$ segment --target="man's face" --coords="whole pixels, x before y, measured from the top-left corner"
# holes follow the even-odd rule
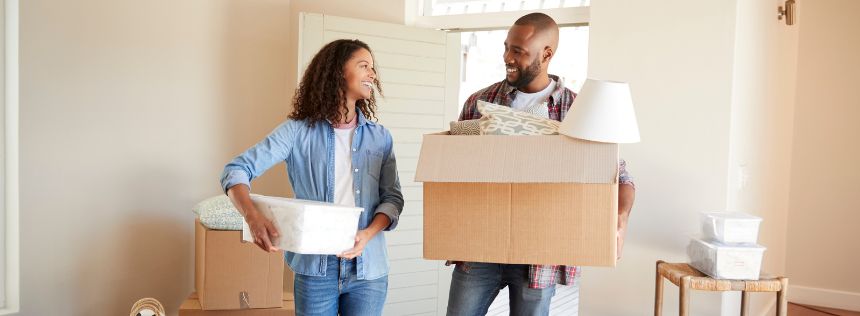
[[[513,25],[510,29],[504,44],[505,50],[503,57],[506,67],[506,81],[511,85],[518,88],[524,87],[528,84],[541,73],[541,57],[543,50],[541,46],[536,39],[537,35],[533,26]]]

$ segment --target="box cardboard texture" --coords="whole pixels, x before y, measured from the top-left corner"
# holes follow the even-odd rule
[[[282,307],[261,309],[233,310],[203,310],[198,297],[197,293],[192,293],[180,306],[178,316],[295,316],[295,309],[294,300],[292,294],[285,292],[283,295]]]
[[[618,192],[618,145],[580,140],[564,136],[500,136],[492,135],[470,136],[449,135],[445,133],[424,135],[415,181],[424,183],[424,258],[430,259],[500,263],[602,266],[615,266]]]
[[[252,243],[241,242],[241,231],[224,231],[207,229],[198,221],[195,221],[195,284],[202,310],[216,310],[273,308],[282,306],[284,274],[284,255],[282,251],[271,253],[265,252]]]

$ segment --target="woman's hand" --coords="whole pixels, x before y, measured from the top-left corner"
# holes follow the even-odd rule
[[[265,251],[272,252],[276,252],[281,250],[274,246],[273,247],[274,242],[279,235],[271,220],[268,219],[259,212],[255,210],[247,212],[246,213],[245,219],[251,231],[255,244]]]
[[[250,229],[255,244],[265,251],[274,252],[281,250],[273,246],[275,239],[280,235],[270,219],[267,218],[255,208],[250,198],[250,188],[246,185],[241,184],[232,186],[228,189],[227,193],[237,210],[242,214]]]
[[[355,243],[354,247],[339,254],[338,257],[348,259],[352,259],[362,254],[363,250],[367,243],[376,233],[369,230],[371,229],[364,229],[366,230],[361,230],[356,234]]]
[[[379,213],[374,216],[372,221],[366,229],[359,230],[356,235],[354,247],[339,254],[338,257],[348,259],[352,259],[361,255],[366,244],[380,231],[389,226],[390,220],[388,216],[384,214]]]

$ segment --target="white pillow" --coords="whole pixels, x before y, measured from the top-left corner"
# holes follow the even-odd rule
[[[221,230],[236,230],[241,231],[243,224],[243,217],[238,211],[226,195],[221,194],[202,201],[193,207],[192,210],[198,217],[202,225],[210,229]]]

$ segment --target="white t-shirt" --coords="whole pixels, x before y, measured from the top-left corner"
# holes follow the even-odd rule
[[[532,93],[527,93],[517,90],[514,98],[511,104],[511,108],[518,110],[524,110],[536,104],[542,103],[548,100],[549,97],[556,87],[556,81],[552,78],[547,87],[542,90],[538,92]]]
[[[351,151],[353,137],[356,127],[342,129],[338,128],[334,128],[335,135],[334,142],[334,159],[335,163],[334,190],[334,203],[347,206],[355,207],[355,196],[353,182],[355,170],[352,166]]]

